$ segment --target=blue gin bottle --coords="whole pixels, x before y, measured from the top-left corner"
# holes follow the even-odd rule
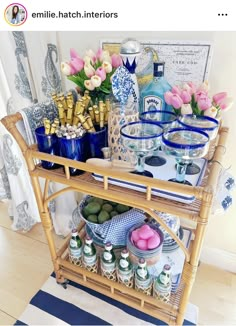
[[[143,112],[157,110],[163,110],[172,111],[171,107],[169,107],[166,103],[164,99],[164,93],[171,90],[172,87],[170,85],[164,77],[164,62],[154,62],[153,64],[154,68],[153,73],[153,79],[148,85],[144,87],[141,93],[140,100],[140,114]]]

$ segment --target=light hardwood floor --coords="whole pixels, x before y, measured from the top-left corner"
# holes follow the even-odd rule
[[[0,203],[0,278],[1,282],[0,289],[0,325],[13,325],[15,321],[23,311],[32,297],[41,287],[52,271],[52,267],[47,242],[41,224],[37,224],[30,232],[24,233],[15,232],[11,228],[12,222],[8,216],[6,203]],[[199,325],[236,325],[236,275],[228,272],[223,271],[207,265],[201,264],[198,270],[197,276],[191,296],[190,302],[199,307]],[[60,237],[55,236],[57,247],[63,241]]]

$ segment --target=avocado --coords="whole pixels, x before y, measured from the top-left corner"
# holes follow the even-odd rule
[[[118,212],[114,210],[115,211],[111,211],[110,214],[110,216],[111,218],[119,214]]]
[[[98,223],[98,219],[97,215],[93,214],[92,214],[88,216],[87,220],[94,223]]]
[[[113,207],[118,205],[116,204],[118,203],[111,201],[109,201],[109,204],[113,206]]]
[[[86,203],[89,204],[89,203],[94,201],[94,197],[89,197],[88,199],[87,197]]]
[[[104,200],[100,198],[94,198],[93,202],[99,203],[101,206],[104,204]]]
[[[129,206],[124,205],[120,204],[119,203],[116,207],[116,209],[119,213],[123,213],[129,210],[130,209]]]
[[[95,202],[93,202],[89,203],[86,207],[86,209],[89,213],[90,214],[97,214],[101,209],[101,205],[99,203]]]
[[[98,222],[101,224],[110,219],[110,217],[109,213],[103,210],[99,213],[98,218]]]
[[[82,210],[82,214],[86,219],[90,214],[89,210],[88,212],[86,205]]]
[[[105,204],[102,206],[102,210],[104,210],[108,212],[109,213],[113,210],[113,206],[109,204]]]

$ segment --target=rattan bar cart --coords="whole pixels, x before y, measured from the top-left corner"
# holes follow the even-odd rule
[[[197,187],[187,186],[160,180],[154,180],[150,178],[101,168],[55,156],[38,152],[36,145],[28,147],[16,126],[17,122],[23,118],[19,113],[5,117],[1,121],[15,138],[21,149],[27,163],[37,201],[42,223],[48,242],[57,282],[65,285],[67,280],[72,280],[144,312],[172,325],[181,325],[184,319],[184,315],[196,274],[203,241],[209,217],[223,157],[225,150],[225,145],[228,133],[228,128],[221,127],[212,151],[211,160],[208,167],[204,186]],[[52,234],[53,227],[48,208],[49,201],[68,191],[76,191],[114,201],[141,209],[159,222],[161,226],[167,230],[183,251],[185,255],[185,261],[180,285],[176,293],[171,295],[170,303],[164,303],[144,294],[107,279],[97,274],[90,272],[69,262],[67,249],[70,235],[57,252]],[[155,210],[176,215],[184,219],[191,220],[195,226],[193,230],[194,237],[190,249],[186,249],[181,240],[168,228],[154,211]],[[151,195],[151,188],[157,188],[168,191],[177,192],[187,195],[195,196],[195,200],[191,205],[183,204]],[[146,193],[139,192],[108,184],[108,177],[141,184],[146,187]],[[46,170],[35,164],[35,159],[55,162],[64,167],[56,170]],[[67,187],[49,196],[48,189],[50,181],[61,183]],[[69,166],[86,171],[82,175],[75,177],[70,177]],[[103,176],[103,182],[95,181],[90,174],[95,172]],[[80,223],[78,229],[81,237],[85,237],[84,223]],[[40,190],[39,177],[45,179],[44,192]]]

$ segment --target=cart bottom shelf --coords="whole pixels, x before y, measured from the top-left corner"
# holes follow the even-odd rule
[[[89,288],[138,310],[139,310],[165,322],[172,325],[176,324],[178,314],[178,310],[181,300],[184,288],[184,283],[181,282],[176,292],[171,294],[170,303],[165,303],[153,297],[137,291],[133,288],[129,288],[124,285],[106,278],[97,273],[91,272],[80,266],[75,265],[69,261],[69,256],[67,247],[68,239],[63,247],[63,250],[60,250],[57,260],[59,268],[56,274],[58,281],[62,283],[67,279]],[[84,228],[80,231],[80,235],[85,235]]]

